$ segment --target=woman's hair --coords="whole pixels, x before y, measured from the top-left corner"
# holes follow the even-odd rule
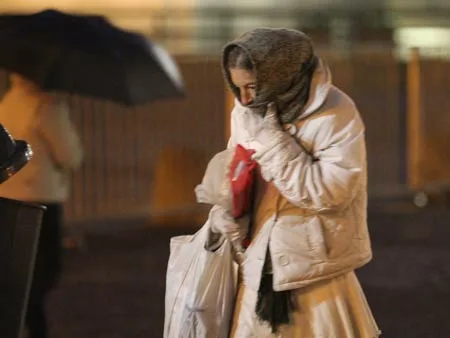
[[[246,51],[242,48],[238,46],[231,46],[227,54],[227,63],[226,61],[227,68],[236,68],[245,70],[250,71],[254,70],[254,66],[252,61],[250,57]]]

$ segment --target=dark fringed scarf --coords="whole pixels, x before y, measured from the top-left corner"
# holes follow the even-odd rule
[[[265,272],[262,276],[258,293],[258,297],[255,311],[259,319],[268,323],[271,327],[273,333],[277,333],[281,325],[288,324],[291,322],[291,314],[296,308],[292,293],[290,290],[286,291],[273,291],[273,274]]]
[[[255,311],[259,319],[268,323],[271,327],[273,333],[277,333],[281,325],[291,323],[291,314],[296,308],[291,290],[285,291],[274,291],[273,286],[273,274],[271,273],[270,262],[270,252],[268,252],[264,266],[260,283]],[[248,235],[244,242],[249,243],[254,220],[256,195],[257,191],[257,175],[259,175],[258,170],[254,170],[253,173],[254,176],[253,185],[250,193],[252,202],[251,208],[249,214],[250,218]]]

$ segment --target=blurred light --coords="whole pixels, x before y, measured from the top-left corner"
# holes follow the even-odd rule
[[[394,40],[398,48],[398,52],[401,57],[408,57],[410,48],[419,48],[421,56],[430,57],[450,58],[450,28],[440,27],[401,27],[394,30]]]
[[[413,200],[414,204],[418,207],[423,208],[427,206],[429,201],[428,200],[428,195],[423,192],[418,192],[418,193],[414,195],[414,199]]]
[[[450,44],[450,28],[432,27],[403,27],[395,30],[394,37],[395,41],[400,45],[412,47],[430,47],[434,48],[439,47],[448,47]]]
[[[28,9],[32,10],[46,8],[71,9],[107,8],[146,8],[160,7],[164,5],[166,1],[164,0],[129,0],[125,1],[121,0],[98,0],[94,1],[88,0],[1,0],[0,8],[19,9]]]

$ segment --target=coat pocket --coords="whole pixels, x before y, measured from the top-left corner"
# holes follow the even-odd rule
[[[336,216],[331,217],[319,216],[320,222],[322,228],[327,257],[331,260],[342,256],[346,254],[349,250],[352,245],[352,241],[354,230],[355,225],[348,218]]]
[[[284,261],[291,261],[306,260],[311,264],[318,262],[323,262],[326,258],[326,249],[324,235],[321,223],[319,217],[287,216],[282,216],[277,222],[272,230],[271,239],[271,253],[274,255],[282,255]]]

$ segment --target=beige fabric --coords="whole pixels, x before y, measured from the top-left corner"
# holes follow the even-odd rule
[[[82,159],[82,151],[81,144],[69,117],[69,108],[66,103],[49,98],[47,95],[14,85],[5,95],[0,104],[0,121],[16,139],[25,140],[31,145],[34,155],[31,161],[16,175],[0,186],[0,196],[15,199],[27,201],[54,202],[62,202],[68,198],[71,171],[79,167]]]
[[[293,315],[293,324],[282,326],[278,334],[272,334],[269,326],[265,323],[258,320],[254,311],[257,298],[257,292],[241,284],[239,289],[232,330],[230,337],[235,338],[356,338],[374,338],[380,336],[380,330],[375,322],[359,283],[353,271],[343,275],[329,280],[316,283],[307,287],[295,290],[293,294],[297,308]]]
[[[340,276],[311,284],[305,287],[293,290],[293,295],[297,309],[292,315],[292,324],[283,326],[278,334],[272,334],[268,324],[260,321],[257,317],[255,311],[257,296],[256,290],[250,287],[246,287],[244,283],[240,283],[230,338],[342,338],[374,338],[379,336],[380,332],[355,273],[352,271]],[[302,210],[294,206],[282,196],[274,185],[259,178],[256,203],[258,207],[255,216],[255,221],[252,234],[256,248],[265,236],[264,227],[267,222],[273,215],[273,210],[278,209],[278,216],[283,216],[299,214]]]

